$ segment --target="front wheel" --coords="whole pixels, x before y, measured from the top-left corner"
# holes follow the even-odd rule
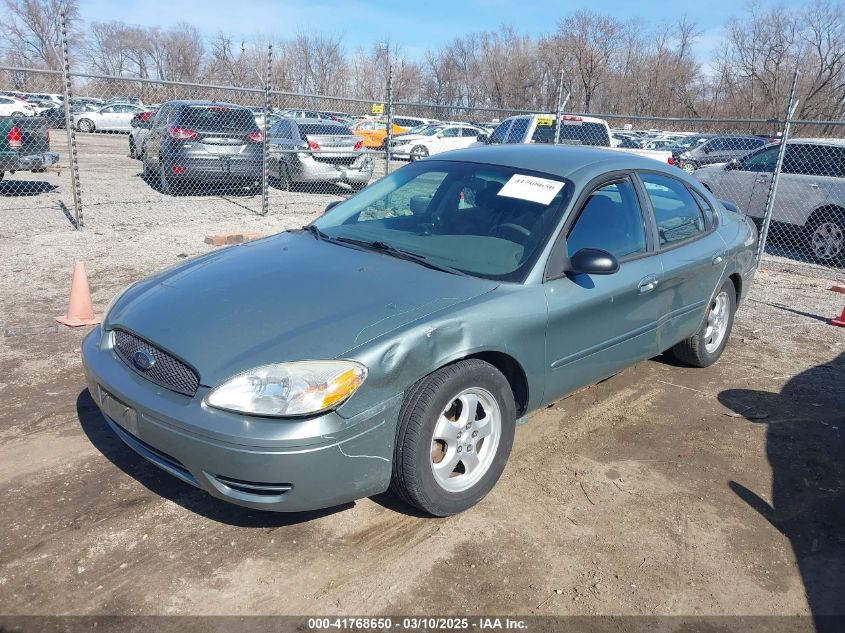
[[[704,323],[698,332],[689,338],[679,343],[672,348],[672,352],[677,359],[687,364],[697,367],[708,367],[718,360],[727,344],[732,328],[736,304],[736,291],[732,281],[727,280],[712,299],[708,307]]]
[[[691,161],[684,161],[682,164],[682,169],[686,172],[691,174],[691,173],[695,172],[699,165]]]
[[[95,131],[95,127],[94,122],[88,119],[81,119],[77,125],[77,131],[89,133]]]
[[[407,392],[399,415],[391,489],[406,502],[434,516],[447,516],[466,510],[482,499],[495,485],[503,471],[512,447],[516,417],[513,393],[507,380],[495,367],[481,360],[469,359],[441,368],[420,381]]]

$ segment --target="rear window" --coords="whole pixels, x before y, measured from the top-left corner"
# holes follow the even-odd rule
[[[307,136],[316,135],[344,135],[349,136],[353,135],[351,129],[345,126],[334,124],[298,124],[302,139],[305,140]]]
[[[597,123],[574,122],[570,121],[560,123],[559,143],[566,144],[610,147],[610,141],[607,129],[604,125]],[[531,140],[535,143],[554,143],[555,127],[554,123],[550,125],[537,125]]]
[[[256,130],[257,126],[254,116],[250,111],[244,108],[234,108],[223,106],[191,106],[182,110],[180,117],[181,124],[197,129],[234,132],[243,132]]]

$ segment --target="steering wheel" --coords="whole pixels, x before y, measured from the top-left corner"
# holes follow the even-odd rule
[[[516,242],[523,243],[526,238],[530,237],[531,233],[528,229],[520,225],[513,223],[502,223],[495,226],[492,230],[492,234],[499,234],[503,236],[506,233],[516,234],[518,236]]]

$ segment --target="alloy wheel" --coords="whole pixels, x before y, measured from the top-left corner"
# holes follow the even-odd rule
[[[730,302],[726,291],[721,291],[712,301],[708,312],[706,325],[704,335],[704,345],[707,352],[712,354],[719,348],[725,336],[729,322]]]
[[[478,482],[489,469],[496,454],[502,431],[502,414],[494,396],[484,389],[474,387],[463,391],[452,398],[440,415],[435,426],[431,443],[431,466],[435,480],[440,487],[449,492],[461,492],[470,488]]]
[[[840,256],[845,248],[845,233],[842,226],[833,221],[827,221],[820,224],[816,227],[811,236],[810,244],[813,255],[820,260],[827,261],[834,260]]]

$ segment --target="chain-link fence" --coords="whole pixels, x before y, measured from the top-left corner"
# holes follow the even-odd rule
[[[555,114],[392,102],[389,71],[383,101],[275,91],[264,79],[268,72],[255,69],[259,87],[222,86],[146,80],[67,72],[68,84],[59,72],[0,67],[0,108],[29,106],[29,110],[1,112],[0,131],[4,140],[1,171],[6,171],[0,204],[11,212],[58,207],[73,224],[96,225],[98,210],[110,210],[113,223],[114,213],[141,214],[153,207],[184,213],[229,207],[254,213],[294,213],[309,217],[407,163],[450,150],[491,143],[551,143],[608,147],[644,155],[687,171],[719,198],[730,202],[761,225],[768,212],[766,255],[839,267],[845,257],[845,121],[789,121],[754,119],[680,119],[618,114],[599,115]]]

